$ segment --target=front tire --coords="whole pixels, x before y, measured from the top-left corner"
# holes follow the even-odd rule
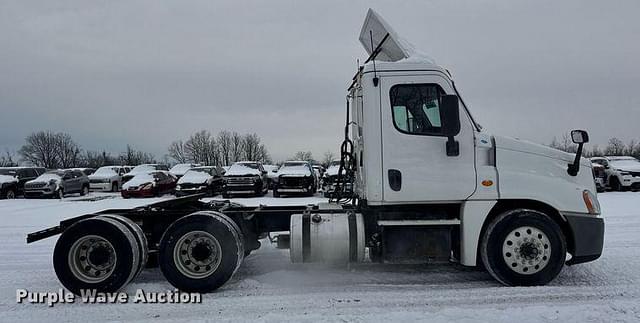
[[[78,296],[82,290],[94,289],[100,292],[116,292],[130,282],[136,274],[140,257],[134,235],[122,224],[113,219],[102,217],[94,217],[77,222],[63,232],[56,244],[53,256],[53,263],[56,274],[63,286]]]
[[[84,196],[88,194],[89,192],[89,186],[85,185],[83,185],[81,189],[80,196]]]
[[[117,182],[113,182],[115,183],[112,183],[111,192],[118,192],[118,188],[119,186]]]
[[[566,242],[560,226],[547,215],[539,211],[526,209],[517,209],[502,213],[489,223],[483,235],[480,247],[480,252],[483,264],[489,273],[497,280],[506,286],[528,286],[545,285],[554,279],[560,272],[564,264],[566,256]]]
[[[7,190],[4,195],[4,198],[9,199],[14,199],[16,198],[16,194],[15,190],[10,188],[10,189]]]
[[[244,256],[244,246],[242,234],[236,224],[225,215],[213,212],[197,212],[180,219],[173,223],[166,231],[161,239],[159,253],[159,265],[166,279],[175,287],[182,291],[207,293],[215,290],[228,281],[240,266]]]
[[[64,192],[63,188],[59,188],[54,195],[55,198],[62,199],[64,198]]]
[[[622,191],[622,186],[620,182],[617,177],[613,176],[610,179],[610,186],[613,191]]]

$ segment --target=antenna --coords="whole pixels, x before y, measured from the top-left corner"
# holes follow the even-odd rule
[[[373,56],[372,59],[374,72],[374,76],[373,81],[374,87],[377,87],[379,82],[379,78],[377,77],[377,73],[375,61],[375,56]],[[372,30],[369,30],[370,36],[371,49],[372,55],[376,50],[373,45],[373,41]],[[381,43],[379,46],[383,43],[381,41]],[[386,35],[385,38],[387,37]]]

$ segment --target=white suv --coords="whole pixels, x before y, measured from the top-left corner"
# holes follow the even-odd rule
[[[122,184],[122,175],[127,173],[127,169],[122,166],[104,166],[97,169],[93,174],[89,175],[90,189],[100,191],[108,191],[117,192],[120,188]]]
[[[605,185],[616,191],[620,191],[632,189],[640,189],[640,161],[639,161],[633,157],[627,156],[608,156],[604,157],[595,157],[591,158],[592,162],[602,165],[605,169],[606,176],[605,177],[606,182]]]

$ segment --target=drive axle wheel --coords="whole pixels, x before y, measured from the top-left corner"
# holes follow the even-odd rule
[[[187,292],[210,292],[218,288],[228,281],[239,267],[244,256],[244,249],[243,238],[239,228],[233,221],[223,214],[212,212],[197,212],[180,219],[173,223],[166,231],[161,239],[159,253],[159,263],[161,270],[166,278],[174,287]]]
[[[87,290],[94,289],[100,292],[116,292],[132,280],[138,268],[140,256],[134,236],[124,225],[113,219],[104,217],[94,217],[77,222],[63,232],[54,249],[53,261],[55,272],[63,286],[75,294],[80,294],[81,290]]]
[[[566,256],[566,243],[562,231],[558,224],[545,214],[535,210],[517,209],[503,213],[490,222],[483,235],[480,247],[480,252],[483,264],[489,273],[498,281],[508,286],[522,286],[545,285],[556,277],[563,267]]]

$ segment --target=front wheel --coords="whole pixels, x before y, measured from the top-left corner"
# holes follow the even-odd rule
[[[80,195],[83,196],[87,195],[89,192],[89,186],[85,185],[83,185],[81,190]]]
[[[54,195],[54,197],[58,198],[59,199],[63,199],[64,197],[64,193],[63,188],[59,188]]]
[[[566,258],[566,244],[564,236],[559,225],[547,215],[539,211],[526,209],[518,209],[504,212],[489,223],[483,235],[480,247],[480,252],[483,264],[489,273],[502,284],[510,286],[527,286],[544,285],[550,282],[560,273]]]
[[[610,182],[610,186],[613,191],[622,191],[622,186],[620,182],[617,177],[611,177]]]
[[[4,197],[7,199],[14,199],[16,198],[16,194],[14,190],[12,189],[8,189],[6,192]]]

